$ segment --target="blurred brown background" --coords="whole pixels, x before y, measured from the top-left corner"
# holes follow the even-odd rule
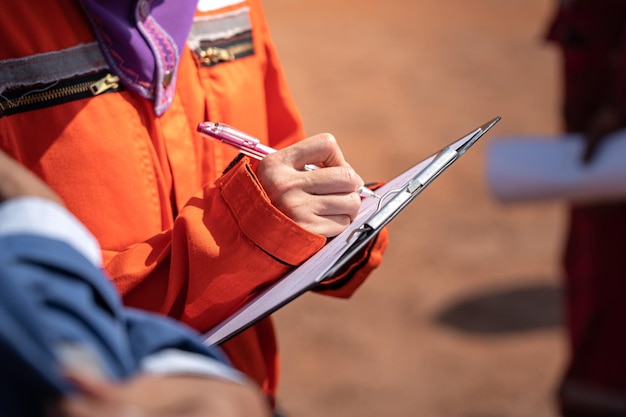
[[[328,0],[309,1],[265,0],[267,16],[292,90],[301,109],[309,133],[328,131],[336,135],[347,157],[366,181],[387,179],[499,114],[503,120],[455,165],[445,173],[390,225],[391,242],[382,265],[351,300],[344,301],[307,293],[276,314],[283,365],[280,404],[290,417],[324,416],[395,417],[555,417],[553,390],[567,358],[560,313],[560,260],[564,207],[557,203],[500,206],[490,195],[485,180],[485,154],[489,141],[515,133],[553,133],[559,130],[558,96],[558,55],[541,39],[553,6],[552,0],[390,0],[384,1]]]

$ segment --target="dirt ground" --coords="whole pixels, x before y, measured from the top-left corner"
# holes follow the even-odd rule
[[[541,38],[551,12],[552,0],[389,0],[385,1],[327,0],[310,1],[265,0],[267,16],[292,90],[301,109],[309,133],[328,131],[336,135],[349,161],[366,181],[387,179],[498,114],[503,120],[455,165],[447,171],[391,224],[391,242],[382,265],[349,301],[306,293],[276,314],[283,368],[279,403],[290,417],[334,416],[384,417],[555,417],[553,391],[567,358],[560,312],[560,252],[563,235],[564,207],[560,202],[503,206],[494,200],[485,181],[485,156],[489,141],[516,133],[553,133],[558,131],[558,55]]]

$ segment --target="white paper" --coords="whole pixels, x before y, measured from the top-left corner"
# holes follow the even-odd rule
[[[495,198],[502,202],[517,202],[559,200],[580,203],[596,203],[626,199],[626,129],[611,135],[604,140],[591,162],[587,165],[582,162],[584,144],[582,135],[543,136],[522,136],[502,137],[491,142],[487,148],[486,176],[489,188]]]

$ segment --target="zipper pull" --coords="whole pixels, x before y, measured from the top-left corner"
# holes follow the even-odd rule
[[[200,55],[204,63],[209,64],[215,64],[219,62],[227,61],[231,61],[235,59],[235,55],[228,49],[221,48],[215,47],[210,47],[204,50],[200,50]]]
[[[118,76],[109,73],[105,77],[101,79],[96,81],[89,86],[90,91],[94,96],[105,92],[110,89],[117,89],[119,86],[119,82],[120,80]]]

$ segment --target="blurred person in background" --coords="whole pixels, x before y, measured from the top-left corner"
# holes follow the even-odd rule
[[[568,231],[564,253],[565,293],[564,300],[570,351],[570,358],[558,395],[562,415],[569,417],[581,416],[626,416],[626,332],[623,327],[626,314],[626,200],[594,205],[575,205],[570,208]],[[569,132],[583,133],[587,141],[586,152],[581,157],[581,163],[594,164],[594,152],[602,145],[602,140],[609,133],[626,126],[626,0],[563,0],[559,2],[546,38],[560,49],[562,61],[563,101],[563,114],[564,128]]]
[[[49,184],[101,244],[104,266],[128,305],[168,315],[204,333],[325,245],[326,241],[346,228],[361,204],[355,189],[363,182],[346,161],[332,135],[319,135],[306,141],[302,121],[288,89],[259,0],[60,0],[39,2],[36,7],[22,0],[4,0],[0,24],[0,147]],[[271,403],[275,399],[279,370],[278,348],[271,317],[265,319],[221,345],[234,365],[259,384]],[[231,124],[279,150],[259,163],[218,142],[201,137],[196,131],[197,124],[206,120]],[[349,297],[380,262],[387,241],[385,231],[339,276],[327,282],[318,291],[344,297]],[[302,170],[305,163],[317,163],[324,168],[311,172]]]
[[[0,151],[0,412],[3,417],[140,417],[144,416],[179,417],[236,417],[269,416],[270,411],[259,387],[231,368],[220,349],[203,347],[199,335],[172,319],[124,307],[117,292],[100,267],[100,251],[95,239],[63,206],[61,200],[38,178]]]

